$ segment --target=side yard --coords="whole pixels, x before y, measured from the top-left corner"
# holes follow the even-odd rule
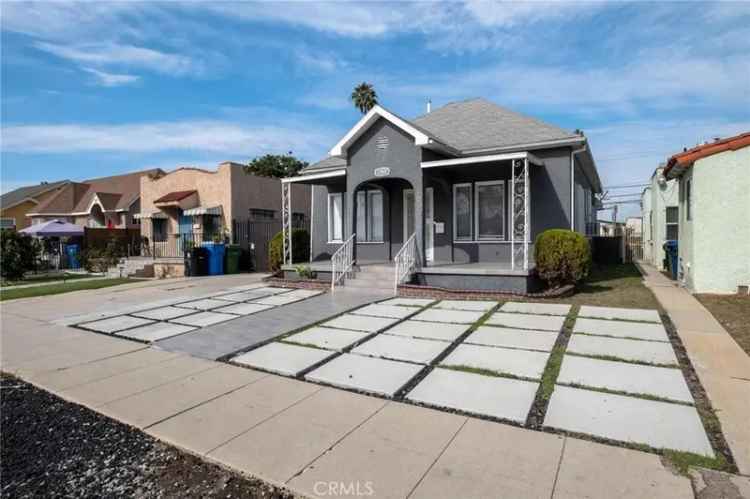
[[[722,325],[748,355],[750,355],[750,296],[728,295],[698,294],[694,295],[711,313]]]

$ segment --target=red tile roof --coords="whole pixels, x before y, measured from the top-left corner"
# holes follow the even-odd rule
[[[196,193],[196,190],[186,190],[180,191],[171,192],[155,200],[154,203],[162,203],[179,201],[188,197]]]
[[[679,169],[672,176],[679,176],[682,172],[693,164],[697,160],[722,152],[732,150],[737,150],[750,145],[750,131],[742,134],[713,142],[697,146],[693,148],[674,155],[669,159],[666,167],[663,173],[665,177],[669,178],[670,172],[675,168]]]

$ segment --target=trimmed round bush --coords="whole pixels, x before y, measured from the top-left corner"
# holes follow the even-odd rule
[[[292,256],[293,262],[305,262],[309,261],[310,255],[310,239],[309,232],[305,229],[292,229]],[[270,270],[274,272],[279,270],[283,262],[283,233],[279,232],[270,240],[268,253],[269,263]]]
[[[535,243],[535,257],[537,274],[552,288],[557,288],[565,285],[576,284],[588,275],[591,263],[591,253],[588,240],[582,235],[573,231],[562,229],[550,229],[539,234]]]

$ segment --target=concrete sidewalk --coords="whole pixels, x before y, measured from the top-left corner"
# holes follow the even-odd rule
[[[717,415],[727,442],[730,447],[740,473],[750,475],[750,358],[703,305],[686,290],[667,278],[650,265],[640,264],[646,286],[650,288],[671,319]]]
[[[83,332],[36,319],[14,315],[3,317],[2,368],[62,397],[87,406],[197,454],[309,496],[350,496],[371,491],[375,497],[546,497],[636,497],[667,498],[694,497],[690,480],[666,469],[656,455],[486,421],[343,391],[148,347],[122,339]]]

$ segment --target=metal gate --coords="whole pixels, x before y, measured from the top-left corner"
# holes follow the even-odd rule
[[[643,248],[643,241],[642,232],[638,232],[631,228],[625,228],[625,261],[630,262],[642,260],[644,255]]]
[[[268,252],[271,240],[282,228],[280,220],[257,221],[249,220],[241,221],[233,220],[233,243],[239,245],[244,249],[250,251],[253,267],[257,271],[265,272],[270,270],[269,267]]]

